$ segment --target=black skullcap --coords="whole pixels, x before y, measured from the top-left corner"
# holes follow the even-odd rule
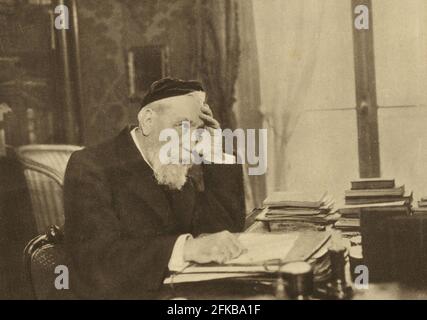
[[[200,82],[192,80],[187,81],[175,78],[170,78],[168,77],[154,82],[151,86],[144,98],[143,97],[141,108],[155,101],[160,100],[166,98],[188,94],[195,91],[204,91],[202,84]]]

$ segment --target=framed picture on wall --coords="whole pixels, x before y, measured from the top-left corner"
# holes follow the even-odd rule
[[[128,86],[129,88],[129,98],[134,102],[139,102],[149,88],[150,84],[155,81],[168,75],[169,73],[169,65],[168,61],[169,55],[169,50],[167,46],[159,45],[151,45],[153,46],[132,47],[127,53]]]

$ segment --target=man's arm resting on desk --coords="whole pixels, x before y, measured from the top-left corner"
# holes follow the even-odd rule
[[[176,242],[168,266],[170,271],[178,272],[184,269],[190,262],[203,263],[207,263],[211,262],[222,263],[228,260],[238,257],[245,249],[238,240],[236,236],[227,231],[216,233],[208,234],[201,237],[195,238],[188,234],[181,235]]]

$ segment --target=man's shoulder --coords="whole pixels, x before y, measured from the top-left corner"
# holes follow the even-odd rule
[[[103,168],[111,168],[117,166],[120,162],[120,154],[119,150],[120,146],[124,144],[124,130],[120,134],[114,137],[104,141],[95,145],[91,145],[84,148],[73,153],[70,159],[70,164],[78,164],[89,165],[98,167]]]
[[[77,161],[75,160],[88,161],[93,161],[101,163],[112,160],[111,159],[114,154],[115,144],[114,138],[95,145],[88,146],[80,150],[73,152],[72,156],[72,160]]]

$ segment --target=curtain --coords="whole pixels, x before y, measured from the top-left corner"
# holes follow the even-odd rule
[[[280,189],[284,189],[287,163],[286,148],[289,140],[292,135],[299,118],[306,108],[306,91],[311,82],[318,56],[319,43],[324,9],[324,1],[312,0],[253,0],[254,12],[260,71],[261,95],[261,105],[260,109],[265,121],[265,125],[268,129],[268,161],[267,188],[268,192]]]
[[[239,70],[236,88],[236,101],[234,108],[236,115],[238,127],[244,129],[258,129],[263,128],[263,117],[260,109],[261,99],[258,56],[257,41],[255,32],[254,17],[252,1],[239,1],[239,17],[238,21],[240,40],[240,57]],[[248,212],[257,207],[261,207],[262,203],[266,196],[265,179],[265,175],[253,176],[248,176],[248,165],[246,164],[244,169],[244,173],[246,193],[246,206]]]
[[[198,65],[199,77],[204,84],[208,93],[208,102],[211,106],[215,116],[220,122],[223,128],[235,129],[236,125],[236,119],[233,111],[233,107],[235,100],[235,85],[238,73],[239,60],[240,54],[240,46],[238,26],[238,20],[239,0],[199,0],[196,2],[197,8],[197,24],[196,28],[198,43]]]

